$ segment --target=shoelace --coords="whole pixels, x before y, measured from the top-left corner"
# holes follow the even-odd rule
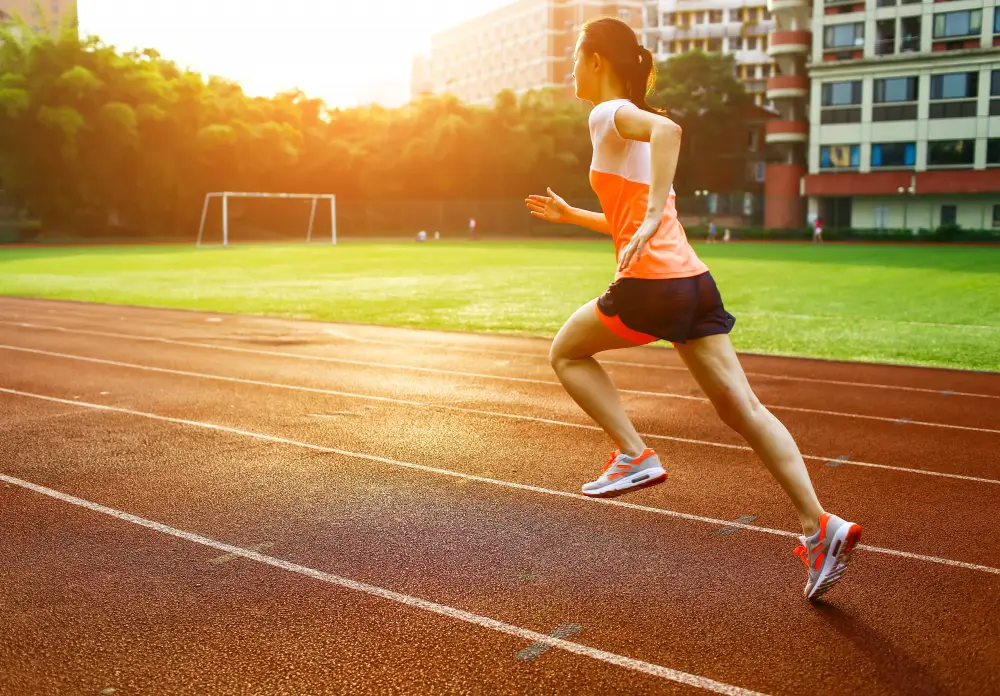
[[[604,467],[603,472],[607,472],[611,467],[617,458],[620,454],[620,451],[616,450],[612,451],[608,460]]]
[[[797,555],[806,567],[809,568],[809,562],[808,558],[809,552],[805,545],[799,545],[794,549],[793,554]]]

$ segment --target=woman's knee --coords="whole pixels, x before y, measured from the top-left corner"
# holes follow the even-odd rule
[[[570,345],[568,341],[560,340],[558,336],[549,349],[549,362],[552,368],[558,372],[570,362],[575,359]]]
[[[763,406],[754,394],[735,390],[727,390],[712,401],[719,416],[725,424],[738,433],[743,434],[752,427],[763,411]]]

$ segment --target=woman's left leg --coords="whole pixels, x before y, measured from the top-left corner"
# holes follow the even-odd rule
[[[582,409],[605,430],[623,453],[636,458],[644,451],[645,445],[626,414],[618,391],[610,377],[593,356],[603,351],[633,347],[638,344],[615,334],[598,318],[595,299],[581,307],[568,319],[555,338],[550,350],[550,362],[564,388]]]

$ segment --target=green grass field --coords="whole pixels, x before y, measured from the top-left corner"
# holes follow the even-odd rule
[[[552,336],[574,308],[602,292],[613,277],[614,257],[609,242],[576,242],[383,243],[346,242],[336,247],[265,245],[202,250],[183,246],[90,247],[0,250],[0,294],[269,315],[391,325]],[[1000,248],[954,247],[747,244],[699,246],[697,251],[710,265],[730,310],[738,319],[732,338],[739,349],[767,353],[1000,371]]]

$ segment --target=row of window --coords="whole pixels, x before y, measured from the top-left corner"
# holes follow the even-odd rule
[[[662,43],[664,52],[671,54],[685,53],[690,51],[719,52],[723,50],[722,38],[707,38],[709,39],[677,40]],[[742,51],[767,51],[768,41],[766,36],[752,37],[729,38],[729,52]]]
[[[972,166],[975,161],[976,141],[972,139],[961,140],[928,141],[926,164],[930,166]],[[906,167],[916,166],[916,142],[895,142],[893,143],[875,143],[871,145],[871,168]],[[820,169],[856,169],[860,167],[860,145],[830,145],[820,147]],[[986,156],[987,164],[994,165],[1000,164],[1000,138],[991,138],[986,141]]]
[[[952,225],[957,224],[958,215],[957,212],[958,207],[957,204],[943,204],[940,209],[940,225]],[[890,210],[889,206],[876,206],[874,209],[874,224],[876,228],[885,229],[889,227],[890,214]],[[996,228],[1000,228],[1000,204],[994,204],[992,207],[992,227]]]
[[[662,14],[662,26],[676,26],[680,28],[688,28],[695,25],[716,24],[731,22],[757,23],[759,21],[767,21],[771,19],[771,14],[763,7],[742,7],[728,9],[728,20],[726,16],[726,10],[685,11],[677,12],[670,12]]]
[[[930,100],[974,98],[978,97],[979,72],[957,72],[930,76]],[[904,77],[882,78],[873,80],[873,99],[875,103],[902,102],[918,101],[919,97],[918,91],[919,79],[915,75]],[[860,105],[862,82],[856,81],[822,83],[821,99],[822,107]],[[1000,96],[1000,70],[991,71],[990,90],[991,95]]]
[[[979,36],[982,29],[982,9],[976,9],[934,14],[932,38],[940,40]],[[864,46],[865,26],[864,22],[831,25],[824,28],[823,45],[824,49],[837,49],[860,48]],[[903,33],[909,36],[919,36],[919,18],[903,18],[909,20],[917,20],[915,32],[911,27]],[[994,12],[994,33],[1000,33],[1000,12]]]

